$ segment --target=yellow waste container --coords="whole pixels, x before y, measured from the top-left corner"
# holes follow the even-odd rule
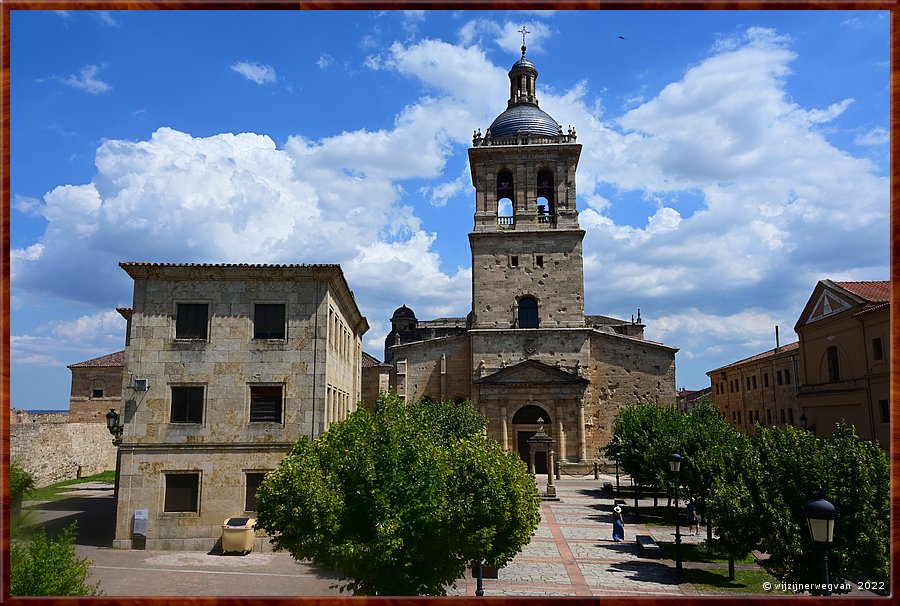
[[[243,556],[252,551],[255,534],[255,527],[256,519],[244,517],[232,517],[224,520],[222,527],[222,547],[223,555],[229,553],[241,553]]]

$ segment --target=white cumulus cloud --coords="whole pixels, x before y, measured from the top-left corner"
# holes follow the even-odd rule
[[[265,84],[275,82],[277,78],[275,69],[269,65],[253,62],[240,61],[234,63],[230,66],[231,70],[239,74],[249,80],[258,84]]]

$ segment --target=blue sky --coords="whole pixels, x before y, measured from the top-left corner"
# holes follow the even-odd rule
[[[677,347],[677,387],[708,386],[707,371],[774,346],[774,325],[779,325],[783,344],[797,339],[792,327],[818,279],[881,280],[889,278],[889,13],[885,11],[478,11],[69,11],[12,11],[10,20],[11,144],[11,406],[18,408],[66,408],[71,364],[123,348],[124,322],[114,307],[131,305],[131,283],[118,261],[290,263],[340,263],[370,325],[364,349],[381,359],[391,311],[405,303],[422,319],[464,315],[470,310],[471,276],[467,234],[473,226],[474,197],[465,154],[476,127],[483,131],[506,106],[508,68],[520,57],[521,25],[528,27],[528,57],[537,65],[540,106],[564,126],[575,125],[583,150],[578,170],[578,205],[585,241],[586,312],[628,318],[640,307],[648,338]]]

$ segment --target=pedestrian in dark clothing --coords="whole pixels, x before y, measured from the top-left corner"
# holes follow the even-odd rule
[[[695,533],[695,529],[698,536],[700,534],[699,523],[699,517],[697,513],[696,508],[692,500],[687,503],[687,513],[689,524],[690,531],[689,533],[692,537]]]

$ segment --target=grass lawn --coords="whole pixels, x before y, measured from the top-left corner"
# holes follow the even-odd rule
[[[777,590],[778,581],[773,577],[763,570],[735,570],[735,580],[729,581],[727,567],[720,569],[709,570],[705,569],[684,569],[686,580],[692,584],[698,591],[734,592],[758,594],[762,596],[769,595],[792,595],[791,592]],[[764,587],[769,587],[768,591]]]
[[[65,498],[64,492],[70,487],[74,485],[95,481],[113,483],[115,482],[115,471],[110,470],[91,476],[83,477],[79,479],[68,480],[43,487],[34,489],[25,494],[24,500],[29,501],[53,501]]]

